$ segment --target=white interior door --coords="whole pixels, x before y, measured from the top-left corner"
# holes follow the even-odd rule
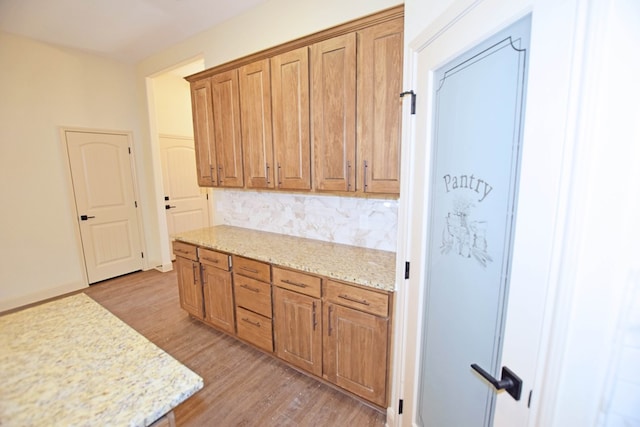
[[[540,350],[553,249],[558,239],[556,227],[569,93],[569,81],[576,6],[574,1],[520,0],[456,1],[449,10],[410,44],[411,78],[418,97],[413,134],[405,161],[405,228],[406,258],[411,262],[411,277],[399,292],[399,313],[404,313],[399,387],[404,409],[397,425],[525,426],[532,420],[531,407],[537,401],[536,376],[541,360]],[[521,397],[517,400],[503,391],[497,391],[470,367],[475,362],[497,380],[502,379],[502,366],[507,366],[522,379]],[[509,39],[505,44],[503,31],[530,14],[532,19],[530,55],[523,59]],[[517,84],[509,70],[527,64],[526,97],[514,98],[505,106],[499,83],[510,79]],[[524,106],[524,130],[520,149],[493,143],[512,140],[523,130],[514,121],[521,112]],[[511,68],[483,57],[489,51],[495,57],[511,52]],[[521,168],[516,170],[517,157],[521,155]],[[449,101],[439,99],[445,91]],[[468,72],[468,79],[455,82]],[[444,113],[449,123],[442,123]]]
[[[195,160],[194,139],[190,138],[174,136],[160,135],[160,144],[161,160],[163,177],[164,201],[169,238],[171,242],[175,233],[206,227],[210,226],[210,214],[207,189],[198,186]]]
[[[125,134],[99,133],[72,131],[65,131],[67,148],[86,268],[89,284],[142,269],[143,265],[137,213],[137,206],[130,155],[130,145],[129,136]]]

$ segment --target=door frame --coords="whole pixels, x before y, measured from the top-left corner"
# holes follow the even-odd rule
[[[549,261],[545,272],[546,280],[541,284],[546,287],[545,308],[541,316],[541,328],[533,384],[531,380],[523,398],[526,403],[530,387],[535,391],[531,404],[529,424],[533,425],[550,404],[548,397],[539,395],[549,378],[545,378],[545,367],[559,365],[563,356],[562,352],[548,352],[553,325],[559,274],[562,268],[558,261],[564,245],[562,238],[567,227],[566,214],[573,162],[571,155],[577,149],[575,135],[579,125],[576,118],[581,100],[583,45],[581,41],[585,31],[584,23],[587,7],[576,0],[562,1],[563,14],[572,16],[570,22],[564,22],[563,35],[569,38],[563,41],[572,47],[564,54],[567,58],[564,63],[568,71],[557,85],[564,90],[557,102],[562,104],[562,123],[558,120],[553,129],[554,140],[561,145],[555,151],[554,177],[558,178],[557,191],[558,199],[555,203],[551,228],[553,232],[545,259]],[[404,102],[403,117],[403,160],[399,212],[395,311],[399,315],[394,319],[393,372],[390,405],[387,409],[387,426],[413,425],[415,419],[418,379],[414,377],[419,370],[420,340],[422,333],[422,315],[425,283],[415,285],[416,277],[420,275],[420,266],[411,265],[411,280],[405,279],[405,263],[411,259],[411,253],[416,245],[425,247],[426,242],[416,242],[410,231],[410,215],[413,204],[412,196],[416,183],[412,162],[417,153],[423,154],[416,138],[416,123],[408,108],[408,102]],[[502,0],[461,0],[451,2],[450,7],[428,25],[412,40],[405,40],[405,61],[404,90],[415,89],[417,85],[417,73],[418,55],[425,45],[430,44],[478,5],[499,7],[509,2]],[[532,49],[536,41],[533,37],[545,38],[536,33],[536,6],[543,4],[544,11],[548,13],[550,0],[522,0],[519,6],[511,7],[512,13],[501,25],[484,34],[473,35],[476,44],[529,13],[534,12],[532,28]],[[431,97],[427,94],[418,94],[417,110],[426,108],[425,99]],[[431,147],[426,147],[425,162],[430,165]],[[450,59],[463,52],[464,50],[451,52]],[[403,401],[403,414],[399,414],[399,401]],[[509,335],[508,323],[504,334]],[[409,287],[410,281],[414,283],[414,288]],[[496,426],[501,424],[496,417]],[[419,240],[425,236],[414,236]]]
[[[78,212],[73,185],[73,180],[66,136],[66,132],[76,132],[100,134],[113,134],[126,136],[131,150],[129,161],[132,177],[134,196],[138,204],[136,211],[136,220],[138,224],[138,231],[141,248],[144,254],[148,254],[142,217],[142,205],[139,194],[139,189],[138,176],[135,164],[135,149],[133,143],[133,131],[126,131],[98,129],[75,127],[59,127],[60,141],[64,158],[67,181],[69,211],[77,214],[74,220],[74,234],[79,262],[82,267],[82,282],[85,287],[89,285],[87,269],[79,222],[77,216]],[[145,256],[142,260],[142,270],[149,270],[148,261],[149,257]]]

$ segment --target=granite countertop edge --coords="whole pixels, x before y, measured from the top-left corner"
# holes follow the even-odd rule
[[[276,266],[293,269],[388,292],[395,291],[395,253],[391,252],[280,234],[225,225],[219,225],[176,234],[174,237],[177,241],[252,259],[272,264]],[[294,246],[298,250],[291,250]]]

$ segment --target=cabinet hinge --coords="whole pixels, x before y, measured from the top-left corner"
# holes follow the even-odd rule
[[[416,114],[416,93],[412,90],[409,91],[401,92],[400,97],[402,98],[406,95],[411,95],[411,114],[414,115]]]
[[[530,408],[531,406],[532,394],[533,390],[530,390],[529,396],[528,399],[527,408]]]
[[[141,258],[144,258],[144,254],[145,253],[141,252]]]
[[[403,399],[401,399],[399,400],[398,411],[398,415],[402,414],[403,412]]]
[[[134,201],[134,205],[136,209],[138,207],[137,202],[138,201]]]
[[[131,154],[131,149],[132,148],[128,147],[128,153]]]
[[[409,279],[410,275],[410,264],[409,262],[405,262],[405,279]]]

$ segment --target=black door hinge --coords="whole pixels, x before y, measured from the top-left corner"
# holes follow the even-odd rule
[[[410,264],[409,262],[405,262],[405,279],[409,279],[410,275]]]
[[[145,253],[141,252],[141,258],[144,258],[144,254]]]
[[[414,115],[416,114],[416,93],[412,90],[408,91],[407,91],[400,93],[400,97],[402,98],[406,95],[411,95],[411,114]]]
[[[128,147],[128,153],[131,154],[131,149],[132,148]]]
[[[403,399],[401,399],[399,400],[398,413],[399,415],[403,413]]]
[[[138,201],[134,201],[134,205],[136,209],[138,207],[137,202]]]

